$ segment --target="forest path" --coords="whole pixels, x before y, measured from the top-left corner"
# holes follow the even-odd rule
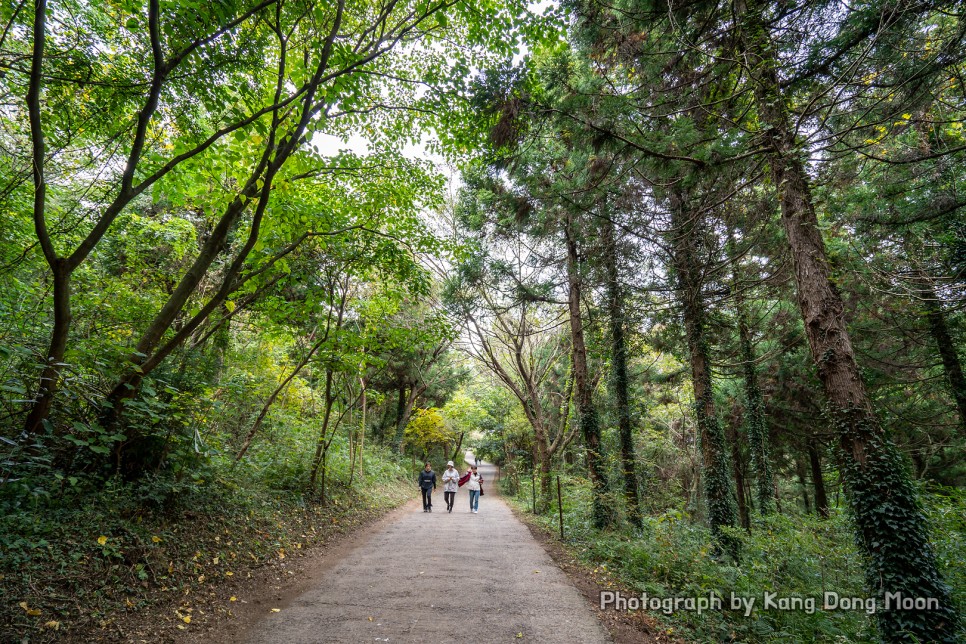
[[[377,527],[324,573],[314,588],[295,597],[255,625],[242,640],[247,643],[300,643],[419,642],[471,640],[490,642],[521,642],[598,644],[612,641],[590,605],[495,492],[495,468],[485,464],[479,467],[486,483],[477,514],[470,514],[467,489],[459,489],[452,514],[446,512],[441,485],[433,495],[433,513],[423,513],[419,502],[411,503],[394,521]]]

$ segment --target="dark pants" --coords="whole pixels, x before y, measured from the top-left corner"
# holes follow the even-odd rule
[[[432,501],[431,497],[433,490],[432,488],[421,488],[422,493],[423,505],[424,510],[432,509]]]
[[[452,510],[455,500],[455,496],[456,492],[444,491],[444,497],[447,506],[447,510]]]

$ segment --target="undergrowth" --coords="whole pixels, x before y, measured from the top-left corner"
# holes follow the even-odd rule
[[[590,485],[582,478],[563,477],[564,543],[579,559],[640,599],[645,592],[649,598],[707,598],[713,595],[722,599],[722,610],[650,610],[671,632],[696,642],[871,642],[877,639],[873,617],[862,607],[857,610],[822,610],[825,593],[837,593],[840,598],[865,598],[869,595],[864,587],[864,564],[854,543],[850,521],[844,511],[834,510],[829,520],[796,513],[756,518],[750,534],[738,529],[730,533],[741,542],[741,558],[737,561],[715,555],[711,531],[675,509],[645,517],[640,531],[625,523],[608,530],[596,530],[591,523]],[[961,491],[945,488],[924,496],[940,568],[959,608],[966,605],[966,545],[962,537],[966,520],[966,496]],[[774,593],[773,598],[814,598],[814,611],[807,604],[788,610],[764,607],[765,593]],[[553,535],[559,533],[556,499],[551,510],[533,518]],[[756,600],[750,615],[746,617],[743,609],[731,610],[731,594]],[[530,489],[521,489],[516,496],[507,496],[520,510],[531,512]]]
[[[74,480],[41,494],[8,496],[0,500],[0,642],[85,641],[91,633],[110,632],[121,617],[178,598],[184,607],[234,576],[248,577],[254,569],[269,562],[277,562],[324,540],[332,533],[396,506],[412,495],[411,486],[400,483],[409,469],[386,451],[368,456],[366,479],[348,487],[339,459],[335,457],[324,507],[317,498],[305,496],[291,485],[290,472],[264,472],[265,461],[244,462],[233,470],[229,462],[213,459],[204,470],[184,479],[168,474],[143,478],[136,482]],[[178,611],[181,629],[191,629],[191,609]]]

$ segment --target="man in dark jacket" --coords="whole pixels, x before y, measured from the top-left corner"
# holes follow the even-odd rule
[[[433,471],[430,463],[426,462],[424,470],[419,474],[418,483],[422,493],[424,512],[432,512],[432,500],[431,495],[437,484],[437,479],[436,475]]]

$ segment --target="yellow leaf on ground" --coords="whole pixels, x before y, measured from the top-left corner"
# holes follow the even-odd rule
[[[280,612],[281,609],[277,608],[273,608],[272,607],[271,612],[276,613]]]
[[[182,616],[181,618],[184,623],[189,624],[191,621],[191,616],[189,615],[184,615],[186,616]]]
[[[58,630],[59,630],[60,622],[55,620],[50,620],[44,624],[44,627],[49,629]]]
[[[108,537],[102,535],[98,537],[97,542],[100,545],[105,545],[108,539]]]
[[[213,560],[213,565],[218,565],[219,561],[219,557],[215,557]]]
[[[233,602],[237,601],[237,597],[235,596],[231,596],[229,600],[231,602]]]
[[[225,576],[233,576],[234,573],[230,571],[226,571],[225,574]]]
[[[152,536],[151,539],[153,543],[157,543],[161,542],[161,538],[157,536]]]

